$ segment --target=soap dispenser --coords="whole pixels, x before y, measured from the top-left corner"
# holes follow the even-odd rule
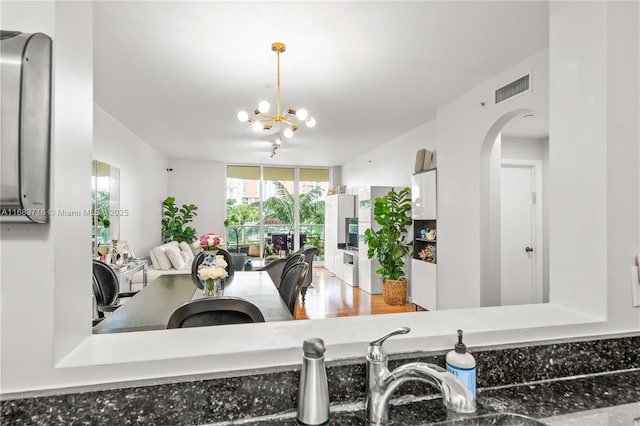
[[[311,338],[304,341],[303,346],[303,360],[298,393],[297,421],[299,425],[310,426],[329,425],[329,396],[327,379],[324,360],[324,356],[325,348],[323,340],[319,338]]]
[[[476,399],[476,362],[473,356],[467,351],[466,346],[462,341],[463,335],[463,330],[457,330],[458,338],[458,343],[455,344],[454,349],[447,353],[446,358],[446,368],[449,373],[455,376],[470,390],[473,395],[474,399]]]

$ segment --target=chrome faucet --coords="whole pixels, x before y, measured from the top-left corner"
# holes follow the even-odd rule
[[[366,383],[366,399],[365,408],[369,423],[378,426],[386,425],[388,421],[388,404],[391,396],[398,386],[407,381],[421,381],[432,385],[442,391],[443,401],[447,409],[459,413],[474,413],[476,408],[476,402],[471,391],[454,376],[435,364],[416,362],[403,365],[390,372],[388,368],[388,356],[382,346],[385,340],[395,335],[410,333],[410,328],[402,327],[393,330],[380,338],[370,341],[366,357],[367,370]]]

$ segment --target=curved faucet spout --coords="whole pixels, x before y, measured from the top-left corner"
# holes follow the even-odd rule
[[[409,381],[421,381],[429,384],[437,388],[442,392],[443,402],[447,408],[458,413],[473,413],[476,409],[476,403],[470,390],[465,386],[454,376],[438,365],[426,363],[415,362],[406,364],[397,368],[383,381],[382,386],[383,390],[382,399],[387,404],[391,395],[400,384]]]
[[[470,390],[455,377],[439,366],[434,364],[416,362],[403,365],[391,372],[378,377],[378,383],[369,401],[370,405],[368,408],[369,420],[373,425],[385,425],[388,421],[388,402],[395,390],[403,383],[410,381],[419,381],[427,383],[439,389],[442,393],[444,404],[448,409],[458,413],[473,413],[476,409],[476,402]]]

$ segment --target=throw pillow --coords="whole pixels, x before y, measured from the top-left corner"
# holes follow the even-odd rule
[[[189,266],[193,263],[194,257],[193,251],[188,243],[184,242],[180,242],[179,246],[181,254],[185,262]]]
[[[173,267],[178,270],[186,269],[187,265],[182,256],[179,248],[173,247],[168,247],[164,250]]]
[[[171,269],[172,265],[170,260],[165,252],[165,248],[160,246],[156,247],[152,250],[158,262],[156,268],[163,270],[167,270]]]
[[[158,260],[153,251],[152,249],[149,253],[149,257],[151,261],[151,265],[150,266],[156,269],[160,269]]]

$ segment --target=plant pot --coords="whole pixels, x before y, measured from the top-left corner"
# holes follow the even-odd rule
[[[406,304],[407,296],[407,280],[405,277],[401,277],[397,280],[386,279],[383,284],[383,294],[384,302],[390,305],[399,306]]]
[[[247,258],[247,254],[245,253],[232,253],[231,256],[233,267],[235,271],[243,271]]]

